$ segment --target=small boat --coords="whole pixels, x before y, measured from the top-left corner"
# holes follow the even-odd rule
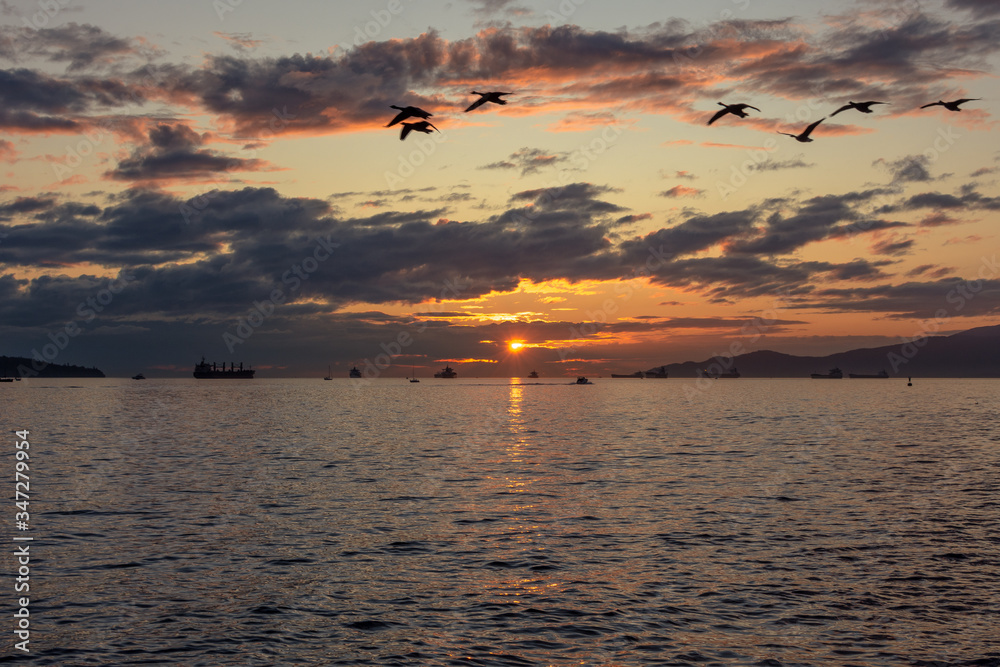
[[[860,374],[850,373],[848,378],[855,379],[888,379],[889,375],[884,369],[877,374]]]
[[[434,374],[434,378],[457,378],[457,373],[450,366],[446,366],[443,370]]]
[[[362,378],[362,372],[355,366],[350,369],[349,374],[349,378]]]
[[[411,377],[408,382],[414,383],[418,383],[421,381],[415,377],[415,371],[413,366],[411,366]]]
[[[643,371],[638,371],[631,374],[611,374],[611,378],[630,378],[643,379],[644,375]]]
[[[0,377],[0,382],[14,382],[14,378],[2,377]]]
[[[326,381],[330,381],[333,379],[332,375],[332,371],[330,366],[328,366],[328,374],[323,379]]]
[[[137,380],[145,380],[146,378],[141,372],[131,377],[133,378],[130,379]]]
[[[538,372],[533,370],[529,373],[528,378],[531,379],[538,379],[539,377]]]
[[[593,384],[584,376],[579,376],[574,384],[580,385],[589,384]]]
[[[652,371],[645,371],[645,378],[649,378],[664,379],[668,378],[668,373],[665,366],[662,366]]]
[[[831,369],[828,374],[822,374],[814,373],[810,375],[812,379],[843,379],[843,373],[839,368],[835,367],[836,368]]]

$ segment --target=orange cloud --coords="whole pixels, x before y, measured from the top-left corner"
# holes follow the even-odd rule
[[[689,187],[681,185],[678,185],[660,193],[660,196],[671,198],[688,197],[699,197],[704,194],[704,190]]]

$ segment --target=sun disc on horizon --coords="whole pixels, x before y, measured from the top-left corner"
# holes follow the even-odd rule
[[[512,341],[508,343],[509,349],[513,352],[517,352],[525,347],[525,343],[521,341]]]

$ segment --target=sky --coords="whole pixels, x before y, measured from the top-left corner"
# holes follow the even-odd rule
[[[343,375],[355,364],[372,377],[426,376],[449,364],[463,377],[607,374],[760,349],[819,356],[1000,323],[998,241],[1000,158],[1000,5],[995,0],[871,1],[836,3],[733,0],[607,3],[594,0],[354,0],[348,2],[0,0],[0,353],[102,368],[108,375],[188,376],[198,359],[254,365],[260,377]],[[401,139],[392,105],[423,108],[434,126]],[[478,98],[471,91],[505,91],[507,104],[465,109]],[[756,107],[708,123],[724,102]],[[818,121],[808,143],[790,137]],[[870,114],[841,106],[875,100]],[[962,99],[960,111],[925,104]]]

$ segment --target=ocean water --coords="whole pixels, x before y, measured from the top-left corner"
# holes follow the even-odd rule
[[[31,536],[30,655],[13,649],[14,585],[5,586],[4,660],[41,665],[984,665],[1000,665],[1000,381],[992,380],[807,380],[597,380],[585,387],[558,380],[378,380],[358,386],[349,380],[36,380],[0,386],[0,422],[6,431],[8,518],[2,522],[9,553],[13,536]],[[14,531],[14,429],[30,430],[30,530]],[[12,583],[16,565],[9,555],[2,560]]]

